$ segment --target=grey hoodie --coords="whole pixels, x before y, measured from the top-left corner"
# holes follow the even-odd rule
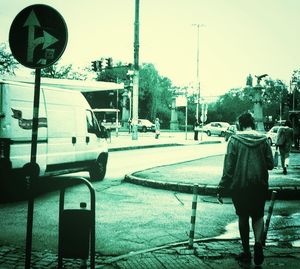
[[[224,188],[232,190],[263,186],[263,187],[268,188],[268,170],[272,170],[274,166],[272,152],[266,136],[257,132],[257,131],[252,130],[250,131],[245,131],[239,132],[231,137],[228,143],[227,150],[224,161],[223,175],[219,184],[219,188]]]

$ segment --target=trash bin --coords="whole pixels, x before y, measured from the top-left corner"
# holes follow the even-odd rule
[[[86,260],[88,259],[90,253],[90,268],[94,268],[95,264],[95,191],[93,187],[90,182],[83,178],[78,178],[87,185],[90,191],[90,209],[87,209],[85,201],[80,203],[80,208],[76,209],[64,209],[64,204],[65,188],[60,191],[59,220],[59,230],[58,263],[58,268],[62,268],[63,264],[63,258],[70,258]]]

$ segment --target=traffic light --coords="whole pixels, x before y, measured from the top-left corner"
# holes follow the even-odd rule
[[[102,63],[102,62],[101,60],[97,61],[98,65],[98,67],[97,65],[98,71],[102,71],[102,66],[103,68]]]
[[[96,61],[92,61],[92,69],[93,71],[97,71],[97,65]]]
[[[98,72],[102,70],[102,61],[100,60],[96,60],[98,61],[92,61],[92,70],[96,72]]]
[[[112,58],[110,57],[111,58],[107,58],[106,61],[106,68],[108,68],[108,69],[112,68],[113,62]]]

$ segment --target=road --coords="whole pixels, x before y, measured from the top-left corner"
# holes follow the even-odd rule
[[[222,144],[156,148],[137,150],[110,152],[107,176],[104,181],[95,183],[96,197],[96,251],[106,255],[117,255],[174,242],[187,241],[190,228],[190,222],[192,199],[193,195],[146,188],[122,182],[125,174],[159,165],[174,163],[198,158],[214,154],[220,154],[225,152],[226,143]],[[47,249],[57,253],[58,229],[58,214],[59,192],[55,190],[38,196],[35,201],[34,225],[33,230],[33,250]],[[200,196],[198,202],[195,238],[202,238],[216,236],[225,233],[226,226],[236,222],[236,218],[231,203],[228,201],[222,206],[217,203],[215,197]],[[0,205],[1,210],[0,227],[0,244],[8,244],[20,246],[25,246],[27,206],[26,200],[13,203]],[[78,208],[80,202],[85,201],[89,203],[89,193],[86,187],[76,185],[66,189],[65,208]],[[79,173],[72,175],[58,177],[58,182],[65,181],[71,178],[83,176],[88,177],[88,173]]]

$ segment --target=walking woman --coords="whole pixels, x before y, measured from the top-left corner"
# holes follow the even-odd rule
[[[218,200],[222,202],[222,195],[225,190],[229,191],[238,217],[238,222],[243,251],[236,257],[239,262],[250,263],[252,257],[249,242],[249,234],[250,232],[249,219],[251,216],[252,222],[252,227],[255,241],[254,248],[254,261],[256,265],[261,265],[264,259],[263,248],[262,244],[264,227],[264,212],[265,202],[267,198],[268,190],[268,170],[272,170],[274,166],[272,152],[266,136],[254,130],[255,124],[252,114],[247,112],[238,117],[238,128],[240,131],[230,137],[227,147],[227,150],[224,161],[223,175],[219,183]]]
[[[293,130],[291,122],[287,120],[284,125],[278,129],[278,134],[276,144],[276,149],[279,148],[281,163],[283,171],[284,176],[285,175],[287,174],[287,170],[289,163],[289,157],[291,149],[293,142]]]

